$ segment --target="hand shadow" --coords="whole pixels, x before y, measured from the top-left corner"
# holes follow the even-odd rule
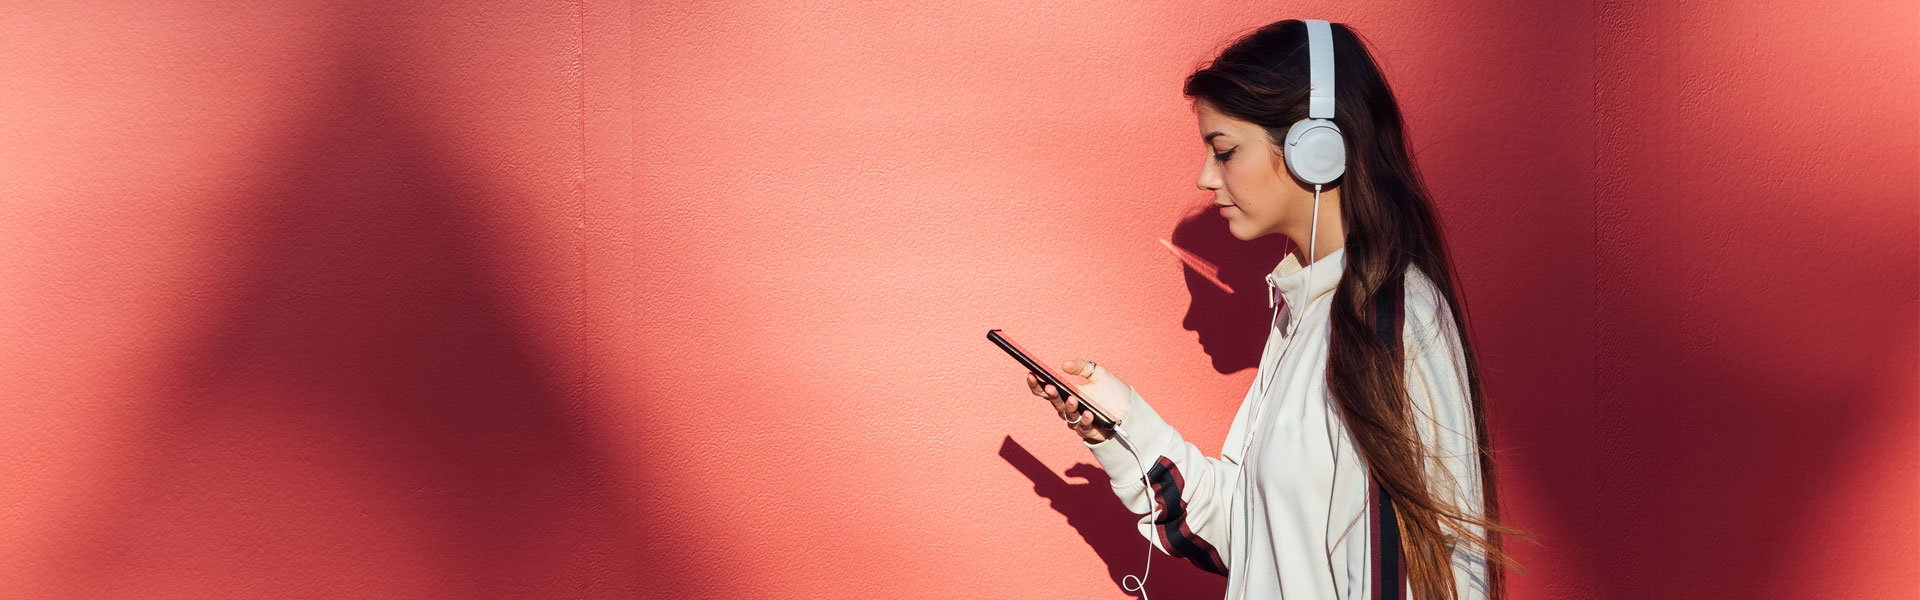
[[[1110,479],[1100,467],[1085,463],[1077,464],[1066,471],[1067,476],[1084,479],[1087,483],[1070,483],[1052,471],[1008,436],[1001,445],[1000,456],[1032,481],[1036,494],[1050,501],[1050,507],[1059,512],[1106,564],[1109,576],[1117,588],[1124,590],[1122,579],[1128,575],[1139,575],[1145,566],[1148,542],[1136,529],[1141,516],[1129,512],[1112,491]],[[1152,568],[1149,574],[1150,593],[1154,598],[1187,599],[1211,599],[1224,597],[1226,578],[1197,568],[1183,559],[1168,556],[1156,548],[1152,550]],[[1125,592],[1138,598],[1138,592]]]
[[[1294,250],[1292,242],[1282,235],[1269,235],[1250,241],[1241,241],[1230,234],[1226,221],[1209,202],[1205,207],[1190,213],[1177,224],[1171,236],[1176,255],[1185,252],[1185,281],[1190,297],[1190,305],[1182,321],[1182,328],[1195,332],[1204,352],[1210,356],[1214,369],[1222,375],[1257,367],[1268,334],[1266,326],[1274,315],[1267,299],[1269,291],[1265,278],[1286,254]],[[1216,271],[1217,284],[1200,270]]]

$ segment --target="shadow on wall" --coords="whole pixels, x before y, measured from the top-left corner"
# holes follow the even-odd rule
[[[1202,274],[1191,262],[1183,268],[1191,302],[1181,325],[1197,334],[1200,345],[1211,358],[1214,369],[1224,375],[1257,366],[1272,311],[1267,302],[1265,277],[1292,247],[1291,241],[1280,235],[1271,235],[1248,242],[1234,238],[1210,201],[1194,209],[1177,224],[1170,239],[1177,250],[1207,264],[1197,266],[1214,273]],[[1123,577],[1141,574],[1149,542],[1135,528],[1140,516],[1129,512],[1112,491],[1111,482],[1103,469],[1091,464],[1079,463],[1064,473],[1085,482],[1073,483],[1052,471],[1011,438],[1004,439],[999,455],[1034,483],[1034,491],[1060,513],[1105,563],[1116,588],[1124,591]],[[1210,599],[1223,597],[1227,579],[1154,549],[1149,592],[1155,598]]]
[[[1083,479],[1086,483],[1072,483],[1054,473],[1018,443],[1007,436],[1001,445],[1000,456],[1033,482],[1036,494],[1048,500],[1051,508],[1063,515],[1107,566],[1109,575],[1117,589],[1123,590],[1122,581],[1126,575],[1139,575],[1146,565],[1149,541],[1138,532],[1136,525],[1141,517],[1127,510],[1112,490],[1111,481],[1100,467],[1083,462],[1066,470],[1066,476]],[[1148,581],[1148,593],[1154,598],[1187,599],[1215,599],[1224,597],[1226,578],[1197,568],[1183,559],[1173,558],[1153,548],[1152,566]]]
[[[483,206],[511,206],[518,201],[486,190],[448,157],[462,154],[443,144],[404,87],[408,59],[340,45],[360,53],[337,64],[336,99],[287,136],[278,156],[263,156],[248,201],[257,213],[222,231],[230,284],[196,292],[205,298],[200,338],[180,343],[173,373],[148,399],[144,412],[116,451],[119,473],[62,525],[60,563],[47,565],[59,593],[101,597],[257,597],[319,595],[367,597],[647,597],[646,525],[621,498],[631,488],[589,430],[582,386],[569,382],[565,362],[543,349],[565,343],[538,339],[500,292],[507,283],[490,276],[489,228],[473,214]]]
[[[1214,369],[1222,375],[1257,367],[1267,336],[1265,325],[1270,322],[1273,313],[1267,302],[1268,287],[1264,278],[1294,246],[1284,235],[1273,234],[1250,241],[1242,241],[1232,236],[1224,219],[1209,201],[1180,220],[1172,233],[1172,242],[1176,247],[1218,268],[1217,278],[1233,291],[1223,289],[1189,264],[1183,270],[1191,302],[1182,322],[1182,328],[1195,332],[1204,352],[1209,355]]]

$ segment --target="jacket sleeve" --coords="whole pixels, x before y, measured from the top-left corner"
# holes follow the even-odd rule
[[[1405,366],[1413,420],[1427,453],[1427,484],[1437,501],[1450,502],[1475,516],[1483,514],[1480,464],[1464,354],[1458,332],[1445,301],[1430,284],[1424,281],[1407,286],[1405,342]],[[1462,543],[1454,547],[1451,562],[1458,597],[1462,600],[1479,600],[1489,597],[1486,558]],[[1477,534],[1484,534],[1484,529],[1476,526],[1470,529]]]
[[[1128,435],[1124,443],[1117,435],[1088,447],[1110,477],[1113,490],[1131,512],[1143,515],[1138,526],[1143,536],[1168,555],[1186,559],[1202,569],[1224,575],[1227,571],[1231,513],[1239,472],[1238,457],[1213,458],[1204,455],[1198,447],[1186,441],[1134,391],[1122,425]]]

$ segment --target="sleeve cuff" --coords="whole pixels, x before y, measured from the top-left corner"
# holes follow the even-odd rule
[[[1083,440],[1101,466],[1107,473],[1114,487],[1142,487],[1141,479],[1143,474],[1134,454],[1125,448],[1117,437],[1111,436],[1098,444],[1088,443]]]
[[[1128,440],[1134,447],[1131,451],[1118,438],[1117,434],[1098,444],[1083,441],[1112,480],[1112,485],[1117,488],[1145,487],[1141,482],[1143,464],[1150,465],[1164,455],[1167,442],[1179,438],[1137,392],[1133,392],[1122,425],[1129,435]]]

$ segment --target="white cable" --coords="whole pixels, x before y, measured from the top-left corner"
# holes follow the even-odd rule
[[[1308,266],[1308,272],[1306,284],[1306,289],[1311,290],[1314,285],[1313,274],[1317,241],[1317,234],[1318,214],[1320,206],[1320,200],[1321,184],[1314,184],[1315,191],[1310,231],[1309,252],[1307,256]],[[1298,332],[1298,324],[1303,316],[1289,308],[1292,313],[1289,325],[1291,332],[1289,336],[1290,340]]]
[[[1315,197],[1310,228],[1309,252],[1307,256],[1307,280],[1304,287],[1310,293],[1314,286],[1313,273],[1315,264],[1314,255],[1317,250],[1317,230],[1321,185],[1315,184]],[[1264,410],[1268,404],[1266,395],[1268,383],[1263,383],[1259,403],[1249,424],[1249,433],[1243,441],[1241,460],[1243,466],[1247,459],[1247,453],[1255,436],[1263,422]],[[1304,306],[1296,307],[1288,305],[1289,318],[1287,340],[1281,351],[1281,356],[1274,364],[1274,372],[1278,370],[1279,361],[1284,360],[1286,354],[1296,343],[1299,323],[1304,319]],[[1263,352],[1261,368],[1265,368],[1266,351]],[[1307,294],[1302,294],[1301,304],[1307,304]],[[1267,373],[1262,375],[1277,378],[1277,373]]]
[[[1143,492],[1149,500],[1149,524],[1154,523],[1157,505],[1144,463],[1125,431],[1116,423],[1113,428],[1115,436],[1134,457],[1141,471],[1141,477],[1143,484]],[[1145,582],[1150,572],[1153,549],[1153,540],[1149,539],[1146,557],[1146,566],[1139,577],[1130,574],[1123,576],[1121,583],[1125,591],[1138,592],[1143,600],[1149,600],[1145,587]]]
[[[1263,383],[1258,405],[1249,424],[1249,431],[1244,440],[1239,462],[1236,468],[1244,471],[1245,466],[1251,459],[1248,453],[1263,421],[1264,411],[1269,401],[1266,387],[1267,383]],[[1310,293],[1314,286],[1313,274],[1317,249],[1317,230],[1322,184],[1314,184],[1315,194],[1310,228],[1309,251],[1306,258],[1308,274],[1304,288]],[[1281,351],[1281,355],[1273,365],[1275,371],[1290,349],[1296,345],[1299,323],[1303,320],[1307,294],[1302,294],[1301,307],[1287,306],[1289,317],[1287,340]],[[1247,482],[1247,478],[1243,476],[1237,477],[1236,494],[1239,486]],[[1267,368],[1265,362],[1266,354],[1263,350],[1261,369]]]

